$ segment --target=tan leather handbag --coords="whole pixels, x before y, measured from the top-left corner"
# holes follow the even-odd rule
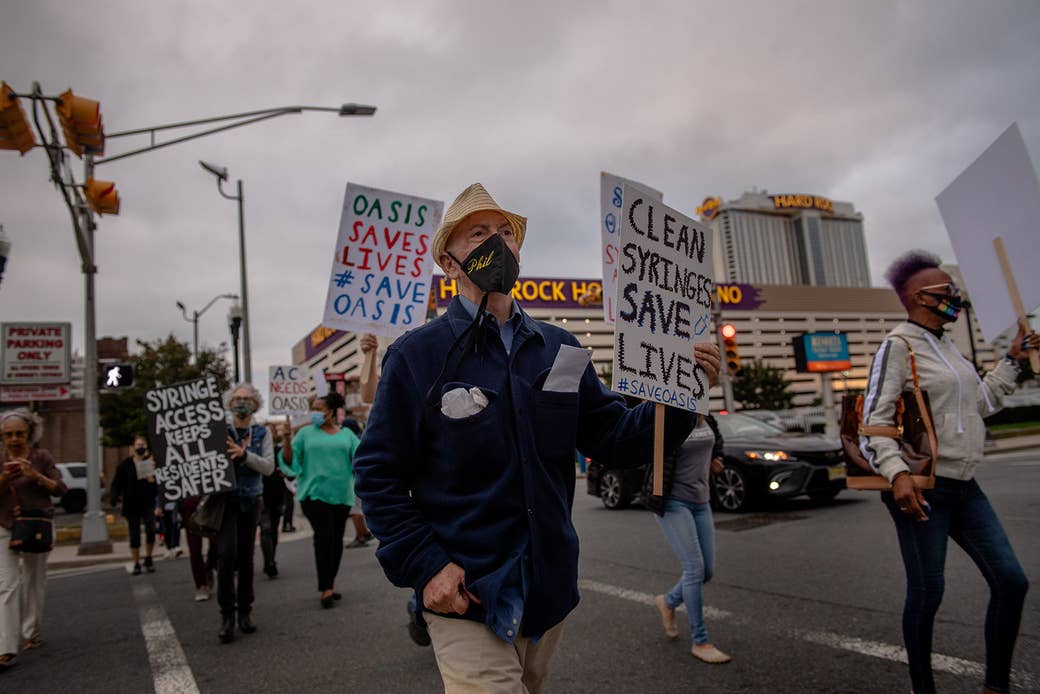
[[[899,445],[901,457],[908,466],[915,486],[922,489],[932,489],[935,484],[935,471],[938,448],[935,429],[927,392],[920,388],[914,352],[908,341],[897,334],[907,347],[914,388],[902,392],[896,402],[895,418],[892,426],[863,426],[863,395],[847,395],[843,397],[840,425],[840,436],[846,463],[848,488],[862,490],[889,490],[892,486],[885,477],[875,472],[860,448],[860,436],[882,436],[894,439]]]

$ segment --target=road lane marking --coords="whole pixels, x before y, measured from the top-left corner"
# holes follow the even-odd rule
[[[154,590],[150,584],[142,582],[134,585],[133,594],[139,609],[139,615],[154,682],[155,694],[199,694],[199,690],[174,629]]]
[[[907,664],[907,657],[904,647],[823,631],[793,630],[789,632],[794,637],[806,642],[877,658]],[[655,595],[586,579],[579,579],[578,586],[582,589],[650,606],[655,606]],[[934,653],[932,657],[933,670],[961,676],[984,677],[985,671],[984,665],[965,659]],[[1040,688],[1040,676],[1025,671],[1013,671],[1012,681],[1018,688],[1029,690]],[[705,605],[703,609],[705,617],[722,621],[745,623],[751,621],[727,611]],[[677,611],[683,611],[685,606],[680,606]]]

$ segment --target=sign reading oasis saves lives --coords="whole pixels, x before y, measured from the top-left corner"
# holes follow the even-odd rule
[[[441,220],[443,206],[441,202],[348,183],[335,250],[322,325],[326,327],[359,332],[369,332],[394,337],[423,323],[430,289],[433,261],[430,251],[433,236]]]
[[[694,360],[693,344],[711,340],[710,309],[714,290],[711,233],[709,228],[670,208],[635,187],[624,184],[619,245],[618,280],[616,300],[617,315],[613,373],[613,391],[696,412],[706,412],[708,408],[708,378]]]

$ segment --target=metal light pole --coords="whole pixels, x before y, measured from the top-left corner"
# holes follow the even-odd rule
[[[7,235],[4,231],[3,225],[0,223],[0,281],[5,270],[7,260],[10,254],[11,247],[11,243]]]
[[[238,205],[239,247],[240,279],[242,349],[245,381],[252,382],[249,306],[248,299],[244,223],[244,203],[243,184],[241,179],[237,179],[237,195],[229,195],[223,191],[222,185],[228,178],[227,168],[201,161],[199,163],[202,168],[215,176],[217,180],[218,191],[224,198],[237,201]]]
[[[87,465],[87,507],[83,517],[80,554],[111,553],[112,549],[104,516],[100,508],[100,437],[97,369],[96,316],[94,276],[96,272],[94,239],[95,221],[82,193],[83,185],[76,183],[63,150],[72,143],[62,144],[49,108],[39,107],[50,100],[60,103],[60,98],[45,96],[39,82],[33,82],[32,94],[18,95],[32,99],[32,116],[48,160],[52,182],[60,192],[71,217],[75,239],[81,260],[85,291],[84,306],[84,421],[85,457]],[[376,110],[374,106],[346,103],[337,108],[306,106],[287,106],[144,128],[102,135],[101,140],[148,133],[151,137],[151,145],[105,158],[94,157],[104,149],[93,143],[84,148],[85,179],[92,178],[96,166],[223,131],[286,115],[312,111],[334,112],[341,116],[372,116]],[[214,123],[223,121],[235,122],[157,144],[154,137],[158,131]],[[40,120],[41,109],[49,127],[46,132]]]
[[[234,380],[235,384],[243,382],[240,373],[239,350],[238,348],[240,327],[243,322],[243,311],[241,306],[237,302],[230,307],[227,318],[232,339],[234,370]],[[245,380],[251,382],[248,375]]]
[[[224,298],[234,300],[238,300],[238,295],[231,293],[224,293],[216,296],[212,299],[200,310],[194,310],[190,319],[185,306],[180,300],[176,302],[177,307],[181,309],[184,320],[193,324],[193,357],[196,363],[198,362],[199,345],[198,332],[198,322],[200,317],[219,299]]]

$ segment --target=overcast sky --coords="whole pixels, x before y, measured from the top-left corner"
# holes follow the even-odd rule
[[[349,181],[450,202],[469,182],[482,181],[502,205],[530,217],[521,268],[525,276],[600,276],[598,192],[601,169],[636,179],[664,191],[666,203],[690,214],[706,194],[734,198],[755,186],[775,192],[813,193],[853,203],[864,216],[871,271],[876,285],[891,258],[914,245],[954,257],[933,198],[1013,121],[1018,122],[1035,163],[1040,152],[1040,2],[886,2],[541,2],[268,2],[93,2],[88,11],[57,0],[0,0],[0,76],[20,92],[39,81],[50,96],[67,89],[100,100],[108,133],[287,104],[373,103],[379,110],[374,118],[342,118],[324,112],[287,116],[98,167],[97,177],[117,181],[123,212],[100,220],[97,236],[97,334],[152,339],[171,333],[190,342],[191,331],[174,302],[196,309],[239,285],[236,207],[218,195],[213,177],[198,168],[198,159],[216,162],[244,181],[255,382],[266,390],[267,365],[289,362],[291,345],[320,323],[345,184]],[[68,213],[49,180],[45,157],[38,149],[25,156],[0,151],[0,218],[14,246],[0,289],[0,320],[71,320],[78,350],[83,340],[83,282]],[[219,302],[200,321],[200,340],[211,347],[227,339],[227,302]],[[109,140],[108,157],[148,143],[146,137]]]

